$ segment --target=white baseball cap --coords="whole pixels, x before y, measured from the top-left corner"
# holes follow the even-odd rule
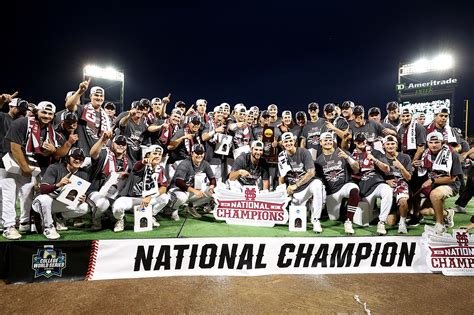
[[[444,139],[443,135],[439,132],[437,131],[433,131],[427,135],[427,141],[437,141],[435,140],[443,141]]]
[[[36,106],[36,110],[50,111],[51,112],[55,113],[56,111],[56,106],[52,103],[48,101],[42,101]]]
[[[91,94],[98,94],[105,95],[105,92],[103,88],[98,86],[95,86],[91,88],[90,93]]]

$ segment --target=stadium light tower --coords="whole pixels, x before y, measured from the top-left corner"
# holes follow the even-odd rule
[[[453,56],[449,54],[443,53],[431,59],[422,58],[412,63],[404,64],[400,64],[399,69],[399,84],[400,82],[400,77],[408,75],[424,73],[434,71],[441,71],[450,69],[454,67],[454,60]]]
[[[111,99],[112,102],[120,104],[119,109],[121,113],[123,111],[124,101],[124,73],[119,71],[112,67],[102,67],[95,65],[90,64],[83,67],[83,77],[85,81],[87,77],[116,82],[120,85],[120,93],[119,100],[115,100]],[[106,89],[111,87],[115,85],[114,83],[108,87],[103,87]]]

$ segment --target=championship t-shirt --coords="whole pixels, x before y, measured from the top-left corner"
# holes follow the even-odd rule
[[[196,176],[200,174],[205,173],[208,180],[215,177],[210,166],[208,162],[203,160],[199,166],[197,166],[193,163],[191,158],[187,158],[187,159],[180,163],[177,169],[171,182],[171,187],[176,187],[175,183],[177,179],[181,179],[185,181],[186,185],[190,187],[194,187],[194,180]]]
[[[408,128],[409,128],[410,124],[406,126],[402,124],[400,124],[397,134],[398,135],[399,145],[401,152],[408,154],[411,158],[413,158],[417,150],[415,149],[408,150],[408,144],[410,135],[406,135],[406,140],[404,143],[404,135]],[[426,143],[426,129],[420,125],[419,124],[415,124],[415,137],[416,147],[420,146],[424,146]]]
[[[258,179],[267,180],[269,179],[269,175],[268,166],[267,162],[262,158],[259,159],[257,165],[254,165],[251,160],[251,153],[244,153],[239,156],[234,162],[232,166],[232,171],[237,171],[242,169],[248,171],[251,175],[246,177],[240,176],[238,180],[242,185],[250,185],[254,186],[257,185]]]
[[[291,169],[285,176],[285,181],[288,186],[296,184],[300,178],[301,178],[311,169],[315,168],[314,162],[309,151],[304,148],[297,147],[296,151],[293,155],[289,155],[288,152],[284,152]],[[297,193],[305,189],[315,178],[313,177],[306,183],[298,188],[293,192]]]
[[[354,150],[353,155],[354,159],[359,162],[360,170],[360,179],[359,186],[361,195],[366,196],[370,195],[374,191],[378,184],[385,183],[384,174],[374,163],[370,161],[366,158],[364,153],[355,154],[357,153]],[[388,163],[384,155],[380,152],[376,150],[372,150],[372,155],[377,159],[386,164]]]
[[[320,144],[320,136],[323,131],[324,133],[324,130],[326,126],[326,121],[324,118],[320,118],[315,122],[308,121],[303,128],[303,129],[301,137],[305,139],[306,139],[306,148],[309,149],[316,149],[316,150],[320,149],[319,142]]]
[[[10,145],[7,146],[7,141],[5,137],[5,136],[11,125],[14,120],[8,113],[0,112],[0,138],[1,136],[0,143],[0,168],[4,168],[4,166],[2,158],[4,155],[10,151]]]
[[[322,152],[317,158],[315,162],[317,176],[322,179],[324,184],[326,188],[327,195],[333,194],[337,192],[347,183],[351,181],[352,170],[348,162],[344,159],[339,157],[338,153],[340,149],[336,149],[331,155],[326,155]],[[346,152],[349,156],[350,156],[350,153]]]

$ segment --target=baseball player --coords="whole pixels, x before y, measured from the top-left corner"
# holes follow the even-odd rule
[[[365,197],[370,206],[374,208],[376,198],[381,198],[381,208],[379,217],[379,221],[377,225],[377,233],[380,235],[386,235],[385,223],[392,207],[392,189],[385,181],[384,175],[390,172],[390,167],[384,155],[380,152],[376,150],[372,150],[370,146],[368,146],[364,133],[359,133],[355,135],[354,140],[356,147],[353,152],[353,158],[359,163],[360,173],[360,180],[358,184],[360,190],[360,194]]]
[[[325,191],[321,180],[315,178],[315,165],[310,153],[307,149],[295,146],[295,139],[292,133],[286,132],[281,137],[285,150],[279,154],[279,170],[287,169],[286,173],[280,172],[279,183],[287,185],[287,194],[292,197],[291,202],[292,205],[305,205],[310,198],[312,198],[311,219],[313,226],[313,231],[319,233],[323,231],[320,222],[321,211],[325,200]]]
[[[340,210],[342,206],[343,199],[347,199],[347,216],[344,225],[344,230],[346,234],[354,235],[354,230],[352,226],[353,217],[358,207],[359,199],[359,189],[357,185],[351,181],[351,173],[359,173],[359,163],[352,158],[349,153],[339,148],[334,148],[334,140],[332,132],[323,132],[320,137],[322,149],[322,154],[318,156],[315,162],[317,175],[322,179],[326,188],[326,207],[330,220],[339,220]]]
[[[88,211],[88,206],[85,202],[86,198],[85,194],[79,197],[80,204],[76,207],[69,206],[56,200],[64,186],[70,183],[70,176],[74,175],[86,180],[89,180],[89,175],[85,169],[80,169],[85,157],[83,149],[79,148],[72,148],[68,155],[66,162],[62,163],[51,164],[47,169],[45,174],[42,179],[39,188],[41,193],[33,200],[32,209],[40,215],[44,229],[43,234],[49,239],[58,239],[60,237],[53,223],[53,214],[55,214],[57,220],[56,224],[63,229],[64,225],[63,219],[71,219],[85,215]]]
[[[164,150],[159,145],[153,145],[148,148],[144,159],[136,162],[130,175],[125,185],[119,194],[121,196],[113,204],[112,208],[113,214],[117,221],[114,228],[114,232],[121,232],[124,230],[125,220],[124,222],[125,211],[132,211],[137,204],[143,207],[152,206],[153,219],[153,227],[159,227],[160,225],[155,217],[168,203],[170,199],[166,192],[168,184],[164,169],[160,164]]]

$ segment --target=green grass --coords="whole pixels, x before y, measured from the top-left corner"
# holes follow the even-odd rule
[[[312,230],[312,225],[308,224],[306,232],[290,232],[287,225],[277,225],[273,228],[230,225],[222,221],[216,221],[212,215],[205,215],[200,219],[186,218],[185,214],[181,214],[181,220],[176,222],[169,219],[169,217],[164,217],[158,218],[161,226],[149,232],[134,233],[133,228],[133,218],[132,214],[127,214],[125,230],[119,233],[113,233],[113,224],[104,222],[104,229],[98,232],[92,232],[87,230],[90,225],[89,219],[85,219],[86,224],[85,228],[74,228],[71,221],[68,231],[61,231],[61,240],[125,239],[164,238],[173,238],[182,237],[186,238],[197,237],[322,237],[345,236],[343,227],[343,223],[336,221],[322,220],[323,233],[315,234]],[[455,228],[462,226],[466,226],[469,222],[470,218],[474,213],[474,205],[468,204],[468,214],[462,214],[456,213],[455,218]],[[355,236],[376,236],[376,225],[366,227],[359,227],[354,224]],[[41,234],[27,234],[22,237],[21,241],[44,241],[47,239]],[[415,236],[419,236],[423,233],[424,225],[422,224],[417,227],[409,227],[408,235]],[[391,227],[387,226],[388,235],[397,236],[397,226]],[[452,207],[457,197],[453,197],[446,201],[446,208]],[[434,224],[433,219],[429,217],[425,219],[426,224]],[[0,238],[1,241],[9,241],[4,238]]]

